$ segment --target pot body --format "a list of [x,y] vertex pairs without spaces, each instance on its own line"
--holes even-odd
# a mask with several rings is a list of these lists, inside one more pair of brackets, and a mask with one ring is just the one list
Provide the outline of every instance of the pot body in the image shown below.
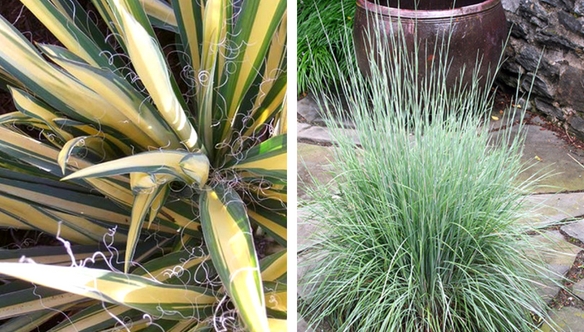
[[[418,75],[426,75],[426,70],[432,63],[440,58],[439,49],[444,40],[449,41],[448,53],[449,73],[447,80],[449,85],[457,82],[464,67],[463,84],[469,84],[473,78],[473,72],[478,60],[482,60],[481,66],[477,70],[481,87],[487,81],[489,70],[493,72],[497,65],[507,36],[507,24],[501,0],[458,0],[455,7],[452,0],[428,0],[424,1],[406,0],[399,1],[400,9],[396,0],[382,0],[378,2],[366,0],[357,0],[353,32],[356,55],[360,69],[365,75],[369,75],[370,48],[385,44],[392,48],[392,40],[398,40],[398,45],[406,45],[410,54],[417,42],[418,48]],[[403,40],[398,37],[398,31],[403,31]],[[385,51],[386,57],[395,53]],[[388,61],[379,58],[374,61]],[[415,2],[419,4],[415,10]]]

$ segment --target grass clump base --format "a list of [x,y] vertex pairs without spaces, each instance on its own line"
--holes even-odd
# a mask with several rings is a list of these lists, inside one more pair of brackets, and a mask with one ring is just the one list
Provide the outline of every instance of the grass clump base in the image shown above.
[[[335,157],[332,163],[333,181],[321,184],[316,178],[308,192],[309,220],[318,227],[310,244],[300,255],[307,272],[299,278],[300,312],[313,327],[325,322],[335,331],[535,331],[541,321],[548,321],[547,307],[534,286],[544,278],[545,269],[534,253],[524,226],[519,226],[523,198],[534,184],[533,179],[519,184],[517,179],[523,168],[520,158],[524,136],[515,134],[521,127],[503,129],[495,136],[488,132],[488,120],[493,100],[488,91],[473,83],[469,86],[446,86],[447,66],[440,64],[424,80],[418,77],[417,65],[396,47],[392,55],[379,57],[400,60],[373,66],[369,80],[362,78],[354,65],[351,74],[341,85],[343,99],[328,95],[321,98],[335,147]],[[331,114],[337,114],[345,102],[351,112],[346,117],[354,123],[361,146],[355,146],[354,139],[341,128]]]

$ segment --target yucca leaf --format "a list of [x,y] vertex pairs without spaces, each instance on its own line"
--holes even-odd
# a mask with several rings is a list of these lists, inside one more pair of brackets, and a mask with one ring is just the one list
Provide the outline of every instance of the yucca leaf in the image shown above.
[[106,141],[111,143],[110,145],[111,149],[115,151],[115,156],[124,156],[132,154],[133,150],[133,146],[131,146],[121,140],[94,127],[81,122],[65,118],[58,117],[53,119],[53,123],[59,128],[67,132],[76,137],[81,136],[97,136],[104,137]]
[[[237,55],[233,62],[236,66],[230,73],[226,84],[221,87],[220,94],[226,98],[225,103],[228,107],[227,112],[227,119],[222,126],[221,142],[230,136],[231,128],[227,124],[231,123],[245,94],[257,75],[257,70],[261,67],[274,34],[282,19],[286,10],[286,0],[260,0],[246,3],[242,8],[233,30],[233,43],[241,47],[236,51]],[[267,16],[271,20],[263,20]]]
[[253,331],[268,331],[267,319],[264,308],[265,304],[257,256],[253,242],[252,233],[243,202],[234,190],[220,185],[212,189],[208,188],[200,195],[201,224],[204,237],[215,267],[219,275],[247,328]]
[[251,220],[260,226],[281,245],[285,247],[287,244],[287,219],[285,214],[278,213],[273,211],[269,209],[266,209],[258,205],[248,208],[248,214]]
[[202,249],[200,250],[193,250],[193,252],[184,250],[176,251],[155,259],[149,261],[144,264],[139,266],[132,271],[132,274],[136,274],[145,276],[149,276],[161,282],[178,285],[182,285],[188,283],[193,284],[203,284],[215,277],[216,273],[211,262],[211,257]]
[[[103,234],[107,232],[107,225],[113,226],[115,224],[127,229],[129,222],[129,213],[106,198],[100,196],[85,190],[81,187],[75,187],[56,181],[32,177],[27,181],[21,178],[11,176],[5,170],[0,170],[0,195],[4,195],[1,199],[11,199],[15,206],[15,210],[19,205],[26,209],[39,206],[48,209],[34,210],[39,217],[39,226],[46,219],[50,228],[43,229],[53,234],[56,230],[55,222],[61,219],[68,230],[70,225],[79,229],[81,238],[86,238],[89,233],[94,238],[100,239]],[[166,208],[161,208],[164,213],[158,227],[159,232],[174,233],[177,224],[190,234],[197,234],[197,224],[193,224],[190,219]],[[6,226],[15,226],[8,223],[11,219],[21,225],[26,220],[31,220],[28,214],[24,214],[24,218],[3,219],[1,225]],[[88,222],[86,218],[94,220],[86,226],[81,226]],[[119,240],[126,238],[119,233]],[[101,224],[94,224],[94,221],[101,221]],[[171,224],[169,220],[173,221],[176,225]]]
[[266,199],[268,199],[285,204],[287,201],[287,191],[286,187],[280,188],[273,184],[266,187],[265,182],[263,185],[259,184],[251,183],[246,186],[253,195],[255,200],[260,201],[260,202]]
[[49,309],[41,310],[25,315],[23,315],[10,319],[4,322],[0,326],[0,332],[28,332],[37,330],[39,326],[51,319],[52,319],[56,316],[61,315],[66,316],[63,312],[73,306],[75,304],[70,304],[66,305],[57,307],[52,310]]
[[98,195],[81,193],[40,184],[29,183],[22,181],[0,178],[0,193],[6,196],[17,198],[26,201],[26,205],[37,204],[56,210],[69,212],[73,215],[81,215],[98,220],[106,221],[122,225],[127,225],[129,214],[108,200]]
[[205,4],[203,13],[202,22],[200,63],[194,64],[194,69],[201,72],[195,81],[198,95],[198,130],[203,134],[203,141],[211,159],[214,159],[214,137],[213,121],[215,116],[225,111],[217,108],[215,97],[215,87],[220,76],[219,73],[222,69],[218,63],[223,47],[221,41],[226,34],[227,28],[226,20],[228,5],[226,0],[210,0]]
[[287,17],[287,9],[283,14],[278,27],[273,36],[268,53],[266,57],[266,67],[265,72],[267,75],[282,74],[286,74],[287,65],[286,61],[287,55],[287,26],[288,22]]
[[124,115],[135,128],[140,128],[139,132],[125,134],[130,138],[141,145],[144,149],[152,146],[176,149],[180,147],[179,139],[175,136],[170,127],[151,104],[144,101],[144,97],[131,85],[121,77],[108,70],[93,67],[68,58],[65,50],[56,46],[43,46],[42,49],[48,54],[50,58],[87,86],[104,98],[117,110]]
[[9,86],[22,88],[23,86],[24,85],[6,71],[5,69],[0,66],[0,89],[8,91]]
[[152,25],[173,32],[178,33],[177,21],[172,7],[169,6],[166,2],[159,0],[140,0],[141,3],[150,20]]
[[134,202],[132,208],[132,216],[128,233],[125,258],[124,273],[128,273],[130,265],[134,256],[135,249],[138,244],[139,236],[147,213],[151,210],[150,206],[161,190],[161,185],[171,180],[174,176],[164,175],[152,175],[145,173],[135,172],[130,174],[130,180],[132,189],[135,195]]
[[[97,126],[105,132],[122,136],[119,132],[127,132],[134,129],[132,124],[125,123],[126,118],[120,113],[106,100],[84,85],[43,59],[30,43],[2,17],[0,17],[0,43],[5,46],[0,49],[0,66],[20,81],[30,89],[35,91],[35,95],[51,106],[71,118]],[[71,95],[72,90],[77,92]]]
[[[287,90],[287,75],[283,73],[278,76],[275,82],[270,82],[272,83],[269,90],[265,93],[261,91],[256,101],[262,100],[260,104],[254,107],[252,114],[254,120],[252,125],[245,129],[244,135],[250,136],[264,126],[268,125],[275,116],[281,114],[282,110],[285,106],[285,98]],[[263,81],[262,86],[267,83],[268,82]],[[264,98],[260,98],[261,95]]]
[[161,208],[163,207],[170,192],[170,183],[160,185],[158,192],[154,198],[149,206],[150,207],[148,227],[149,228],[156,217]]
[[261,276],[262,280],[275,282],[276,281],[285,281],[287,273],[287,250],[282,250],[278,252],[263,258],[260,262]]
[[63,178],[63,180],[92,177],[101,177],[138,172],[153,174],[168,174],[180,179],[189,184],[196,183],[202,185],[206,183],[209,171],[209,162],[206,156],[200,153],[191,153],[183,151],[164,151],[158,151],[146,152],[107,162],[85,168]]
[[[195,71],[200,70],[201,58],[201,51],[203,28],[202,9],[205,3],[194,1],[188,1],[172,0],[172,6],[175,12],[175,16],[178,22],[178,26],[181,38],[185,51],[188,55],[185,60],[188,67]],[[188,83],[192,85],[198,84],[198,81],[194,76]],[[201,127],[199,123],[199,131]],[[200,135],[204,135],[201,131]]]
[[[2,139],[0,142],[0,153],[4,153],[22,164],[23,163],[37,167],[38,171],[42,176],[60,178],[62,172],[57,162],[59,152],[55,149],[31,138],[14,132],[5,128],[0,127],[0,136]],[[93,179],[91,178],[76,182],[81,185],[89,185],[115,201],[125,206],[131,206],[133,197],[128,185],[125,184],[129,181],[122,177],[115,177],[106,179]],[[71,156],[72,161],[69,162],[77,167],[86,167],[92,164],[82,160]]]
[[50,176],[59,177],[60,170],[56,162],[58,155],[58,151],[51,147],[41,143],[27,136],[16,133],[6,128],[0,127],[0,137],[2,137],[2,141],[0,141],[0,151],[5,154],[17,160],[19,160],[33,166],[37,167],[40,173],[49,173],[45,176]]
[[26,123],[26,121],[30,121],[31,124],[41,123],[41,121],[21,113],[22,112],[16,111],[15,112],[11,112],[0,115],[0,124],[1,124],[6,127],[13,127],[15,124]]
[[100,331],[113,326],[119,322],[113,317],[132,317],[139,318],[143,315],[140,311],[123,306],[111,304],[104,304],[100,303],[89,307],[69,317],[49,331],[52,332],[67,332],[72,331],[79,332]]
[[176,82],[169,71],[168,66],[160,47],[155,40],[155,36],[143,10],[140,4],[135,1],[117,0],[108,0],[120,27],[132,63],[142,82],[148,91],[161,115],[171,127],[184,145],[191,151],[197,149],[199,144],[197,134],[189,121],[185,112],[186,107],[181,95],[176,93]]
[[[81,186],[77,184],[61,182],[57,176],[56,178],[50,177],[43,177],[41,172],[40,175],[37,167],[30,166],[31,171],[27,173],[28,167],[23,166],[15,170],[8,167],[0,168],[0,178],[12,180],[30,184],[46,185],[47,186],[71,191],[77,193],[77,192],[85,194],[95,194],[92,189]],[[0,154],[4,158],[4,161],[7,161],[8,157]]]
[[70,155],[75,154],[83,150],[87,151],[88,150],[94,152],[97,156],[101,156],[102,159],[106,156],[113,156],[115,153],[104,140],[104,138],[99,136],[81,136],[71,139],[65,143],[59,153],[57,158],[57,162],[60,166],[64,175],[66,172],[66,165]]
[[[168,321],[162,323],[166,324],[163,326],[165,332],[209,332],[214,331],[207,322],[202,323],[190,321],[186,321],[178,322],[174,322]],[[144,332],[148,332],[145,329]]]
[[[103,235],[108,232],[108,228],[90,222],[80,217],[70,215],[68,216],[64,215],[58,216],[59,212],[46,209],[36,206],[32,206],[21,201],[2,196],[0,196],[0,212],[3,214],[15,219],[33,229],[39,230],[51,234],[55,234],[60,230],[61,236],[78,244],[92,244],[101,239]],[[76,222],[71,222],[66,219],[62,219],[60,217],[71,217]]]
[[269,327],[270,331],[275,332],[287,332],[288,330],[287,325],[287,321],[288,320],[284,319],[268,318]]
[[[170,332],[206,332],[217,331],[209,327],[209,323],[207,322],[200,323],[195,320],[172,321],[168,320],[157,320],[153,325],[151,319],[143,319],[132,322],[131,331],[134,332],[155,332],[159,331]],[[108,332],[118,332],[115,330],[105,330]]]
[[[57,332],[74,331],[78,332],[103,330],[108,327],[115,325],[118,321],[113,318],[112,315],[119,317],[133,317],[132,321],[135,322],[144,315],[138,311],[125,306],[115,305],[105,305],[106,310],[104,311],[104,304],[99,304],[90,307],[74,315],[51,330],[51,332]],[[143,276],[150,276],[154,275],[158,281],[168,282],[172,275],[168,270],[173,269],[172,264],[178,262],[178,258],[188,258],[188,254],[184,251],[173,253],[150,261],[139,267],[133,272]],[[181,331],[181,326],[187,329],[193,325],[197,325],[197,321],[188,320],[180,321],[159,321],[155,323],[160,326],[165,325],[165,332],[174,331]],[[185,262],[191,266],[185,269],[190,269],[200,263],[206,261],[208,257],[201,259],[191,259]],[[132,324],[132,332],[137,328],[136,324]],[[183,285],[184,281],[178,280],[177,284]],[[198,317],[200,320],[204,317]]]
[[[41,287],[31,287],[30,283],[14,282],[7,285],[0,286],[0,319],[4,319],[12,317],[20,316],[24,314],[36,312],[49,308],[53,308],[76,303],[87,301],[87,299],[79,295],[68,293],[62,291]],[[4,264],[21,264],[19,263],[1,263]],[[0,275],[4,272],[0,270]]]
[[9,229],[32,230],[36,230],[36,227],[35,227],[30,224],[31,223],[23,222],[21,218],[5,212],[4,211],[0,211],[0,217],[2,221],[0,225],[1,227]]
[[[170,202],[167,201],[163,207],[161,207],[158,213],[158,219],[167,220],[172,222],[183,229],[177,229],[174,231],[188,231],[188,235],[195,235],[198,239],[200,234],[198,231],[199,226],[199,222],[193,222],[193,210],[197,210],[198,206],[198,202],[193,201],[189,199],[180,198]],[[157,206],[153,206],[154,209]]]
[[[252,136],[253,133],[270,124],[270,121],[282,113],[282,108],[285,107],[285,100],[287,83],[286,66],[286,29],[287,15],[284,13],[282,20],[272,39],[263,67],[263,74],[258,77],[247,93],[244,101],[248,100],[252,103],[247,106],[254,121],[247,128],[243,127],[235,126],[234,130],[244,130],[244,136]],[[281,134],[286,132],[283,131],[275,134]]]
[[[67,253],[67,249],[62,246],[37,246],[33,247],[14,250],[0,250],[0,262],[19,262],[23,256],[33,260],[37,263],[42,264],[47,264],[68,266],[71,265],[71,256]],[[91,257],[95,254],[97,246],[93,245],[73,245],[70,250],[74,252],[76,260],[83,260]],[[96,261],[102,260],[102,256],[95,256]]]
[[[110,67],[109,60],[107,57],[108,52],[103,52],[105,44],[98,45],[90,38],[68,17],[61,12],[52,4],[48,1],[28,0],[20,0],[51,32],[69,50],[74,53],[88,63],[95,66],[102,67]],[[110,51],[109,54],[113,54],[114,50],[110,47],[104,50]]]
[[245,170],[253,173],[259,176],[265,176],[283,179],[286,179],[287,161],[287,134],[275,136],[248,150],[242,160],[239,160],[235,165],[231,166],[236,169]]
[[109,303],[121,304],[158,317],[163,313],[170,318],[180,319],[180,317],[199,317],[201,312],[211,311],[216,299],[215,295],[212,291],[199,287],[184,285],[176,286],[159,283],[147,278],[104,270],[75,267],[66,267],[36,264],[18,263],[0,263],[0,273],[48,287]]
[[287,287],[285,283],[275,282],[270,282],[264,281],[263,284],[265,297],[266,307],[268,311],[268,315],[275,318],[286,318],[287,314]]
[[[111,124],[106,118],[102,124],[109,125],[116,130],[124,132],[125,144],[130,145],[142,152],[150,147],[159,147],[163,146],[176,149],[180,146],[179,140],[173,135],[170,128],[150,103],[144,101],[144,97],[127,81],[110,70],[100,68],[96,68],[86,64],[66,49],[52,45],[39,46],[46,56],[95,93],[101,98],[107,101],[110,106],[108,110],[108,115],[116,115],[112,118],[122,122]],[[102,137],[101,126],[99,131]]]
[[287,97],[285,97],[283,101],[283,105],[281,110],[277,117],[277,121],[276,125],[275,134],[278,135],[286,134],[287,132],[288,127],[287,126],[288,122],[287,101]]
[[98,46],[101,51],[103,57],[107,58],[110,68],[113,70],[117,69],[122,70],[126,65],[120,57],[113,56],[117,53],[108,42],[99,27],[95,24],[94,20],[83,7],[79,4],[78,0],[51,0],[57,10],[67,17],[70,22],[69,25],[74,25],[82,31]]
[[[263,196],[255,196],[251,195],[253,196],[248,196],[248,200],[250,201],[248,206],[250,206],[255,209],[256,206],[262,207],[262,208],[270,210],[276,213],[287,214],[287,207],[286,203],[280,200],[267,198]],[[249,178],[245,179],[249,181]],[[266,183],[270,183],[268,180]],[[271,188],[268,185],[267,188]]]
[[53,119],[57,117],[52,111],[48,105],[22,90],[10,87],[10,89],[16,108],[23,114],[42,121],[51,131],[60,137],[63,141],[67,141],[73,138],[72,135],[63,130],[54,124]]

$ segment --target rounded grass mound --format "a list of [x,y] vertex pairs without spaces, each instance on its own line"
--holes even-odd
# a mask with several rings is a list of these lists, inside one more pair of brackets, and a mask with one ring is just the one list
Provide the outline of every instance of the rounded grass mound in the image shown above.
[[[532,256],[525,226],[519,226],[522,198],[533,182],[518,183],[517,178],[522,169],[520,158],[523,135],[515,135],[511,125],[496,135],[489,134],[487,121],[493,98],[475,86],[446,93],[444,75],[438,75],[422,84],[406,77],[388,80],[388,75],[372,75],[371,81],[365,82],[355,69],[354,79],[345,82],[343,91],[362,146],[356,148],[352,139],[330,115],[343,104],[336,98],[322,99],[336,148],[331,171],[336,175],[330,183],[315,183],[306,204],[311,213],[310,219],[318,228],[313,245],[300,254],[307,271],[299,280],[300,312],[313,327],[325,321],[335,331],[533,331],[538,327],[532,317],[539,316],[547,320],[546,305],[533,286],[545,274],[542,265]],[[391,72],[399,75],[401,68],[391,68]]]
[[449,130],[435,126],[410,142],[407,136],[385,133],[371,139],[383,144],[386,149],[343,151],[335,166],[336,180],[340,193],[334,200],[326,192],[314,193],[315,203],[322,218],[317,222],[322,229],[322,241],[306,255],[314,266],[309,273],[305,312],[321,314],[328,317],[335,331],[528,331],[532,328],[529,312],[541,312],[542,304],[534,301],[537,296],[528,280],[532,271],[518,244],[518,231],[514,227],[516,207],[519,198],[512,182],[519,162],[510,151],[489,151],[484,137],[476,138],[476,131]]

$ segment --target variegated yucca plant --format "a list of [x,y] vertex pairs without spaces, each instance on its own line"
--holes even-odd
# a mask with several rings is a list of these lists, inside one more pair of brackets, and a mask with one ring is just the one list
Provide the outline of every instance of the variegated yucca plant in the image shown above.
[[[53,33],[63,46],[33,44],[0,16],[0,80],[12,96],[18,111],[0,116],[0,227],[39,231],[55,236],[63,245],[0,251],[0,321],[0,331],[27,331],[32,330],[75,331],[127,330],[132,331],[285,331],[286,319],[286,147],[286,0],[91,0],[104,24],[95,24],[96,16],[74,0],[21,0],[24,5]],[[269,252],[262,248],[268,240],[276,243]]]

